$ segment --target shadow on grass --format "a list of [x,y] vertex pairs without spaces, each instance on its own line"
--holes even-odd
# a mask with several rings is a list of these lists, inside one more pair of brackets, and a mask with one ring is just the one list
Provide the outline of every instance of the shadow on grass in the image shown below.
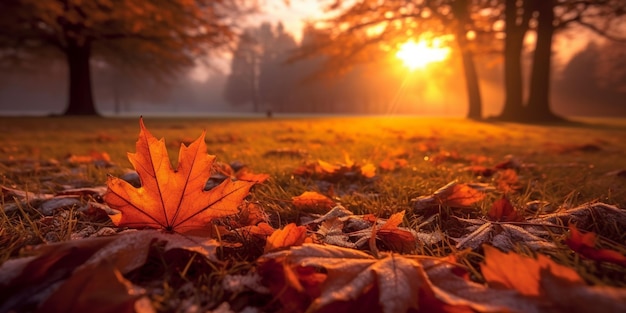
[[474,121],[497,125],[502,124],[507,124],[511,123],[515,124],[536,126],[549,127],[563,127],[587,129],[602,130],[615,130],[626,131],[626,119],[617,119],[612,123],[610,118],[596,118],[574,117],[568,117],[556,116],[550,119],[518,119],[502,118],[495,116],[491,116],[484,119]]

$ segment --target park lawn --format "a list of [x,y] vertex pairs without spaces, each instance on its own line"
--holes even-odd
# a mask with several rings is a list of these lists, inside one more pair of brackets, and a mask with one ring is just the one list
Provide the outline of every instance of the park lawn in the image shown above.
[[[514,168],[516,175],[508,184],[507,198],[522,214],[538,214],[530,209],[533,202],[554,210],[600,202],[626,209],[626,120],[585,119],[575,123],[552,125],[531,125],[495,122],[479,122],[456,118],[392,117],[213,118],[159,118],[145,117],[144,124],[158,138],[164,137],[171,161],[175,163],[181,143],[189,144],[205,130],[208,152],[217,156],[219,162],[244,164],[251,172],[270,174],[270,179],[252,191],[249,200],[258,203],[268,215],[270,225],[278,229],[290,223],[300,224],[310,212],[294,209],[291,198],[308,191],[316,191],[326,195],[355,214],[372,214],[382,219],[405,210],[403,226],[410,228],[424,222],[424,212],[415,209],[412,199],[430,194],[451,182],[496,186],[506,180],[499,168]],[[0,185],[24,191],[54,194],[68,188],[104,186],[108,175],[121,176],[131,167],[126,154],[134,151],[139,129],[138,118],[81,118],[61,117],[47,118],[0,118]],[[88,226],[96,230],[114,225],[105,218],[97,220],[84,218],[79,212],[72,211],[73,216],[57,211],[52,215],[62,224],[55,227],[44,227],[50,218],[42,215],[36,206],[20,206],[17,210],[11,198],[3,196],[0,242],[4,248],[0,254],[0,262],[18,257],[26,246],[66,240]],[[588,282],[625,287],[626,269],[609,265],[585,264],[562,243],[556,243],[564,249],[553,258],[573,268]],[[294,175],[294,171],[304,164],[311,164],[320,160],[333,164],[354,162],[357,166],[371,164],[376,167],[376,175],[370,178],[348,177],[331,182]],[[222,252],[229,261],[212,270],[220,273],[205,274],[191,283],[198,289],[230,273],[245,272],[254,268],[259,249],[246,255],[245,246],[233,253]],[[161,273],[159,278],[134,273],[132,281],[150,289],[157,285],[166,291],[150,297],[157,309],[167,311],[181,301],[174,285],[183,283],[180,279],[169,282],[173,273]],[[481,281],[479,265],[482,259],[479,253],[456,251],[449,240],[435,247],[422,248],[419,253],[441,256],[453,253],[466,265],[475,280]],[[586,231],[602,233],[623,255],[626,232],[608,221],[599,221]],[[504,196],[504,191],[497,188],[486,193],[486,197],[473,205],[476,215],[485,215],[495,200]],[[202,291],[215,306],[227,299],[224,291],[212,287]],[[438,221],[438,229],[453,234],[461,234],[459,222]],[[437,209],[444,216],[454,215],[443,205]],[[563,233],[554,234],[556,241],[563,241]],[[385,168],[390,162],[397,165],[395,169]]]

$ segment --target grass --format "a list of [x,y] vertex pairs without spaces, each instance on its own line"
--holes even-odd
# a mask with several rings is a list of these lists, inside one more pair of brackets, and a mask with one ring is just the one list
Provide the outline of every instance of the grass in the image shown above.
[[[308,212],[298,212],[290,206],[291,198],[307,191],[332,192],[334,199],[356,214],[372,213],[383,218],[406,209],[405,226],[414,227],[424,221],[423,213],[412,210],[410,199],[429,194],[453,180],[470,183],[494,183],[494,177],[477,176],[463,169],[476,164],[490,166],[512,159],[521,164],[519,190],[509,197],[518,209],[535,200],[546,201],[554,207],[573,207],[588,202],[599,201],[626,208],[626,177],[617,173],[626,169],[626,120],[586,120],[576,123],[557,125],[525,125],[509,123],[487,123],[450,118],[398,117],[338,117],[332,118],[219,119],[145,118],[146,127],[158,138],[164,137],[172,160],[177,159],[179,144],[191,142],[205,129],[209,153],[217,155],[220,162],[240,161],[254,172],[270,174],[271,179],[252,193],[251,200],[259,203],[270,216],[272,225],[277,228],[298,220]],[[62,118],[0,118],[0,185],[38,193],[54,193],[69,187],[88,187],[104,185],[108,174],[120,176],[129,165],[126,154],[133,151],[139,128],[138,119]],[[74,234],[89,227],[95,231],[112,226],[106,217],[88,218],[74,210],[65,210],[46,217],[37,208],[37,202],[25,205],[3,195],[0,216],[0,262],[19,256],[23,248],[29,245],[68,240]],[[201,260],[185,260],[177,273],[168,272],[157,260],[142,270],[161,273],[161,278],[144,283],[162,291],[161,295],[151,297],[161,310],[168,312],[176,299],[195,298],[197,302],[219,304],[227,295],[215,285],[227,274],[244,273],[253,267],[256,255],[246,255],[239,250],[227,263],[215,265]],[[409,164],[398,170],[379,173],[374,180],[344,180],[331,185],[293,176],[294,169],[308,161],[344,162],[346,154],[358,164],[378,164],[391,155],[400,154]],[[625,286],[626,269],[585,262],[567,252],[553,258],[577,269],[589,282]],[[424,247],[422,253],[438,256],[455,252],[479,281],[480,275],[477,265],[482,259],[479,253],[467,251],[454,251],[453,244],[445,242],[433,247]],[[95,152],[107,152],[115,167],[99,167],[93,164],[74,164],[66,161],[70,155],[80,156]],[[619,245],[612,247],[622,251],[626,236],[618,224],[599,220],[593,227],[604,234],[612,234],[610,239]],[[177,288],[189,282],[188,270],[204,273],[193,280],[194,289],[183,294]],[[494,192],[476,206],[483,214],[501,194]],[[460,227],[451,221],[439,221],[438,228]],[[135,272],[133,281],[141,281],[142,272]]]

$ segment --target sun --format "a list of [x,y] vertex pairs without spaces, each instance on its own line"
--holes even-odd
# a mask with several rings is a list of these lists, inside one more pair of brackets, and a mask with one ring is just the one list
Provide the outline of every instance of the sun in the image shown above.
[[441,40],[435,39],[430,42],[425,40],[421,40],[416,42],[412,39],[410,39],[401,45],[396,53],[396,57],[403,61],[404,65],[411,70],[414,70],[420,68],[425,68],[428,64],[443,61],[449,57],[451,51],[449,47],[443,46]]

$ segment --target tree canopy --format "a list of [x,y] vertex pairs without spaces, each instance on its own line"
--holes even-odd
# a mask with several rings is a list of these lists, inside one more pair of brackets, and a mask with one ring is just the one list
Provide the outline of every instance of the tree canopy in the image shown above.
[[38,59],[65,58],[69,71],[69,87],[68,106],[64,114],[79,115],[97,115],[92,93],[90,61],[97,59],[111,66],[119,66],[148,72],[156,76],[170,75],[184,68],[194,65],[198,57],[207,55],[216,48],[229,43],[233,36],[228,15],[236,12],[244,4],[233,0],[222,1],[202,0],[147,0],[143,1],[121,0],[53,0],[49,1],[27,0],[5,0],[0,3],[0,57],[4,66]]

